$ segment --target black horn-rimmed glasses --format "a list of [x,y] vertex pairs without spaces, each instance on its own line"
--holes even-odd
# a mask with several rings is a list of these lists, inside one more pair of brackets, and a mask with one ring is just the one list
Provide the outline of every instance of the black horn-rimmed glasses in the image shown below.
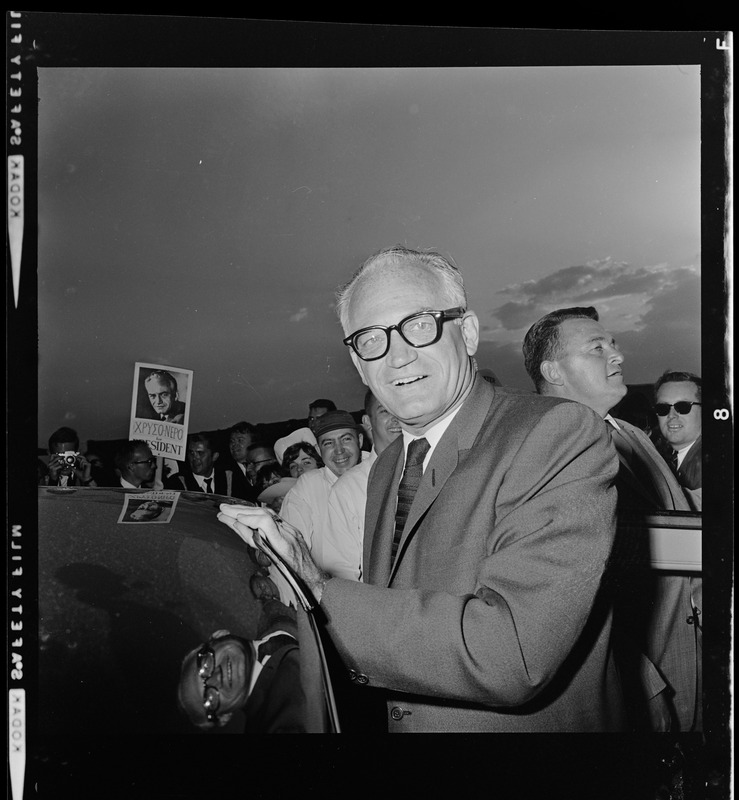
[[378,325],[361,328],[343,339],[343,343],[351,348],[361,360],[370,361],[382,358],[388,352],[390,345],[390,334],[394,329],[407,344],[415,348],[422,348],[436,343],[441,338],[444,321],[461,318],[467,312],[462,306],[450,309],[437,311],[431,310],[418,312],[406,317],[396,324],[389,326]]

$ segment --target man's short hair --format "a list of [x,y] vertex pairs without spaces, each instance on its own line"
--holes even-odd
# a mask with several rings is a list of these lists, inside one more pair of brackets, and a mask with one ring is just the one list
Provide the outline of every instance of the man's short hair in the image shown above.
[[178,393],[178,386],[177,381],[170,372],[163,370],[155,370],[150,372],[144,380],[144,386],[150,379],[157,379],[162,383],[169,386],[171,393]]
[[309,409],[314,408],[324,408],[328,411],[336,410],[337,407],[333,401],[329,399],[322,399],[320,398],[313,401],[309,404]]
[[55,445],[66,443],[73,443],[76,451],[79,447],[79,438],[77,433],[75,430],[68,427],[61,427],[54,431],[51,435],[48,442],[48,450],[51,455]]
[[241,421],[236,423],[229,428],[229,436],[236,434],[249,434],[253,439],[256,435],[256,427],[252,424],[246,421]]
[[279,463],[274,450],[273,446],[262,441],[257,441],[251,443],[246,449],[247,461],[249,456],[258,450],[265,450],[272,455],[269,457]]
[[428,268],[438,276],[442,284],[450,307],[460,307],[467,308],[467,298],[462,276],[457,267],[446,257],[432,249],[421,250],[408,248],[401,244],[383,249],[371,256],[362,264],[349,281],[336,290],[336,311],[343,329],[348,332],[349,305],[357,285],[364,276],[378,265],[391,264],[399,266],[412,262]]
[[216,438],[214,434],[207,432],[196,432],[187,436],[187,444],[201,442],[205,444],[207,448],[213,452],[219,452],[219,450]]
[[146,441],[136,439],[127,441],[118,448],[114,457],[114,463],[117,469],[122,472],[126,470],[128,465],[136,450],[141,447],[150,448]]
[[655,398],[661,386],[666,383],[675,382],[691,382],[696,385],[697,393],[697,399],[700,403],[702,399],[702,383],[701,378],[693,373],[685,371],[678,371],[666,370],[657,380],[654,385],[653,390]]
[[586,318],[598,321],[599,317],[597,310],[592,307],[574,307],[555,310],[545,315],[531,326],[524,337],[523,346],[524,365],[528,374],[532,380],[537,392],[541,391],[545,383],[540,367],[543,362],[553,360],[558,357],[561,343],[560,334],[560,324],[566,320]]

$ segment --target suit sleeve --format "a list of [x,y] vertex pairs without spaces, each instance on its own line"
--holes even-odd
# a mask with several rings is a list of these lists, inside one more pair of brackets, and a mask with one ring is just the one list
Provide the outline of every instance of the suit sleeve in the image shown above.
[[[533,699],[552,679],[573,650],[592,611],[616,530],[614,481],[619,463],[602,421],[594,412],[576,403],[560,403],[531,418],[518,439],[509,439],[506,452],[497,453],[489,437],[469,450],[465,471],[477,492],[462,505],[442,493],[436,501],[447,503],[438,519],[460,526],[468,546],[449,550],[449,558],[473,559],[475,592],[461,595],[435,590],[386,588],[334,579],[327,582],[321,603],[329,619],[331,635],[348,668],[367,674],[371,685],[417,694],[511,708]],[[475,552],[469,543],[483,542]]]

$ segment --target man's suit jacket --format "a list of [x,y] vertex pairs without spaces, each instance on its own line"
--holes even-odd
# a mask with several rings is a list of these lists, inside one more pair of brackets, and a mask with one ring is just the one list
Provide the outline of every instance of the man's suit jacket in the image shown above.
[[257,499],[262,490],[255,485],[250,484],[240,466],[236,463],[232,462],[231,470],[233,474],[232,481],[232,494],[231,496],[259,504]]
[[390,563],[397,489],[403,468],[403,442],[400,436],[378,457],[369,478],[364,545],[365,584],[334,577],[326,583],[321,602],[333,641],[357,684],[388,689],[389,731],[621,731],[625,724],[621,693],[610,650],[611,607],[599,601],[601,580],[615,534],[615,479],[618,463],[600,417],[582,404],[496,387],[480,377],[432,453],[410,511],[394,564]]
[[306,732],[306,706],[300,676],[299,646],[297,639],[297,624],[281,617],[261,633],[262,638],[278,630],[283,631],[295,637],[295,641],[279,647],[269,658],[262,669],[243,710],[246,719],[244,733],[260,734],[269,733],[299,733]]
[[678,480],[683,487],[692,490],[702,489],[702,436],[699,436],[689,449],[682,461],[678,469],[677,476]]
[[[178,473],[166,480],[164,486],[168,489],[186,490],[193,492],[204,492],[193,475],[189,472]],[[232,475],[230,470],[214,470],[213,492],[225,496],[231,496]]]
[[[169,423],[184,424],[186,405],[184,402],[178,400],[174,402],[171,409],[163,421]],[[144,410],[141,416],[147,419],[160,420],[160,416],[149,403],[149,408]]]
[[[702,722],[700,691],[702,679],[701,675],[702,641],[701,625],[696,624],[702,613],[702,577],[656,572],[647,565],[635,563],[622,588],[623,610],[616,613],[623,616],[635,639],[666,681],[674,694],[672,698],[674,721],[682,732],[700,729]],[[617,418],[618,425],[626,431],[627,437],[615,432],[612,437],[621,462],[617,483],[619,494],[619,514],[631,517],[661,511],[692,511],[691,505],[671,469],[645,433],[626,421]]]

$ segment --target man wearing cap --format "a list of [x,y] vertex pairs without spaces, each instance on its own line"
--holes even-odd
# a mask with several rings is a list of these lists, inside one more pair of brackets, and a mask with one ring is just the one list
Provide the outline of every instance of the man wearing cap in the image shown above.
[[285,495],[279,515],[302,532],[315,562],[323,567],[324,561],[324,538],[329,526],[328,515],[328,501],[331,488],[338,478],[361,461],[363,437],[362,430],[348,411],[334,410],[321,415],[317,421],[315,432],[319,450],[326,466],[302,474],[292,489]]

